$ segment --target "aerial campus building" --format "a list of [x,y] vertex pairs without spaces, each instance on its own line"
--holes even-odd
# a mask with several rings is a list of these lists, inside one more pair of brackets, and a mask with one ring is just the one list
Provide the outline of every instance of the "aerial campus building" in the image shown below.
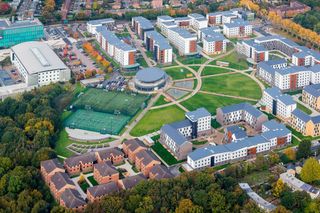
[[0,22],[0,47],[5,48],[7,48],[23,42],[40,40],[40,39],[44,37],[44,28],[42,24],[38,19],[28,20],[18,21],[12,22],[7,19],[1,19]]
[[201,42],[202,40],[203,46],[203,52],[209,55],[216,54],[218,54],[226,52],[227,43],[227,39],[220,33],[221,29],[220,31],[219,27],[206,27],[208,28],[203,28],[198,30],[198,37]]
[[242,19],[234,19],[229,23],[225,23],[223,26],[223,34],[228,38],[232,38],[247,37],[252,35],[253,31],[253,26],[249,22]]
[[135,59],[136,50],[135,48],[119,39],[114,33],[108,30],[105,26],[101,26],[96,28],[96,39],[99,43],[102,48],[106,51],[108,55],[115,59],[123,68],[128,68],[137,67],[137,62],[136,64]]
[[208,27],[208,21],[203,15],[195,13],[191,14],[190,14],[187,16],[191,19],[190,21],[190,25],[194,30],[198,31],[200,29]]
[[304,135],[309,136],[319,136],[320,134],[320,116],[311,116],[305,113],[298,109],[297,109],[293,111],[291,115],[290,124],[291,127]]
[[153,31],[154,29],[154,27],[152,23],[147,19],[141,16],[137,16],[139,17],[133,17],[132,20],[132,25],[134,30],[142,40],[143,40],[147,31]]
[[288,66],[288,64],[286,60],[284,59],[276,59],[278,60],[263,61],[258,63],[257,66],[257,76],[268,84],[270,85],[274,85],[274,81],[275,71],[277,69],[282,69]]
[[312,108],[318,111],[320,111],[320,84],[313,84],[304,87],[302,93],[302,101],[307,104]]
[[186,119],[182,121],[164,125],[160,131],[160,142],[167,150],[173,154],[176,159],[181,160],[186,158],[188,154],[192,151],[192,144],[190,140],[209,134],[211,131],[211,114],[204,108],[199,108],[196,110],[191,112],[187,112],[185,115]]
[[262,126],[262,130],[266,130],[260,134],[253,137],[245,137],[227,144],[219,145],[209,145],[203,148],[197,149],[190,153],[187,158],[187,162],[192,169],[203,169],[201,168],[216,166],[247,159],[255,157],[259,153],[265,153],[277,147],[283,146],[291,142],[292,137],[291,133],[284,125],[280,124],[273,120],[265,122]]
[[134,84],[135,88],[139,91],[147,92],[151,92],[156,91],[162,88],[166,85],[168,78],[167,74],[161,69],[156,67],[149,67],[151,68],[146,68],[139,71],[137,73],[134,79]]
[[241,15],[236,10],[234,11],[227,11],[219,12],[209,13],[206,15],[207,21],[208,19],[208,24],[211,26],[217,25],[221,25],[227,23],[231,23],[232,20],[236,19],[241,18]]
[[31,42],[26,42],[16,45],[11,48],[11,60],[14,65],[22,76],[28,86],[38,86],[45,85],[49,84],[53,82],[60,82],[69,81],[71,77],[71,73],[70,70],[61,60],[49,46],[45,43],[37,41],[29,41]]
[[97,27],[105,26],[110,27],[114,26],[115,23],[114,19],[110,18],[105,18],[107,19],[101,19],[89,21],[87,23],[87,31],[92,34],[96,34],[97,33],[96,30]]
[[245,122],[253,128],[258,131],[262,129],[262,124],[268,120],[267,116],[263,113],[251,105],[247,103],[239,103],[241,104],[236,104],[220,108],[217,109],[216,118],[217,122],[221,124],[222,125],[226,125],[235,124],[241,122]]
[[157,62],[161,64],[168,64],[172,63],[172,48],[169,43],[167,39],[165,38],[159,33],[155,31],[147,31],[145,34],[144,42],[145,42],[147,50],[153,52],[153,59]]
[[174,28],[169,28],[168,31],[168,38],[172,45],[173,44],[178,50],[180,55],[192,55],[197,53],[197,36],[192,34],[187,30],[182,28],[176,27]]
[[263,93],[263,95],[261,101],[262,106],[264,107],[266,111],[271,113],[276,116],[280,117],[282,119],[286,120],[290,119],[291,115],[292,112],[297,108],[297,104],[296,103],[290,95],[284,94],[283,95],[279,88],[273,87],[271,88],[266,88]]

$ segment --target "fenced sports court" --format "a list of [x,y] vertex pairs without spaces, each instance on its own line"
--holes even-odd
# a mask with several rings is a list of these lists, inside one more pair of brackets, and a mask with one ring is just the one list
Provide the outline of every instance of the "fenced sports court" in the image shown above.
[[130,93],[120,92],[106,91],[92,88],[83,94],[72,104],[75,109],[89,109],[95,111],[108,113],[113,114],[117,113],[118,114],[130,116],[134,116],[141,108],[145,106],[149,97],[145,95]]
[[118,114],[118,115],[106,113],[98,112],[90,110],[79,109],[70,116],[65,122],[65,126],[69,127],[70,128],[81,129],[91,131],[99,132],[103,134],[111,134],[113,135],[118,134],[131,118],[132,117],[124,115]]

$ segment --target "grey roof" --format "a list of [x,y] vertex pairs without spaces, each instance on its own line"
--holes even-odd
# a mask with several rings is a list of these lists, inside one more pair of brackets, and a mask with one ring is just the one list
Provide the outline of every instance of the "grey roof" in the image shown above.
[[300,52],[297,52],[292,55],[294,55],[298,57],[301,57],[312,56],[319,60],[320,60],[320,54],[319,52],[308,48],[304,46],[300,46],[299,48]]
[[26,70],[29,74],[33,74],[53,70],[63,69],[61,70],[68,69],[68,68],[49,46],[49,45],[43,42],[37,41],[31,41],[29,42],[25,42],[16,45],[10,48],[15,54],[15,55],[20,61]]
[[172,123],[169,124],[170,126],[176,129],[184,128],[192,125],[189,119],[184,119],[186,120],[179,121]]
[[279,102],[280,101],[287,106],[290,105],[296,104],[296,103],[290,95],[284,94],[282,96],[281,94],[278,98]]
[[319,124],[320,122],[320,115],[312,117],[311,118],[312,122],[315,124]]
[[295,109],[292,113],[292,115],[296,116],[296,117],[305,122],[309,122],[307,121],[311,120],[311,117],[299,109]]
[[282,129],[286,128],[284,124],[280,123],[275,120],[271,120],[269,121],[265,121],[267,122],[263,123],[263,127],[264,125],[267,129],[271,130],[276,129]]
[[39,20],[35,18],[36,19],[30,20],[22,20],[13,22],[13,23],[7,19],[1,19],[0,22],[0,29],[8,29],[21,28],[33,26],[43,26],[43,25]]
[[194,19],[202,19],[206,18],[202,15],[197,13],[191,13],[193,14],[188,14],[188,17],[190,17]]
[[191,34],[188,30],[184,29],[185,28],[173,27],[175,28],[171,28],[169,29],[175,32],[181,36],[182,37],[187,39],[190,38],[195,38],[196,40],[196,35]]
[[136,73],[136,79],[142,82],[148,83],[152,83],[160,80],[163,79],[167,78],[167,74],[160,68],[154,67],[148,67],[150,68],[146,68],[142,69]]
[[124,51],[135,51],[136,49],[119,39],[113,32],[108,30],[105,26],[99,26],[101,27],[97,27],[96,31],[102,35],[108,43],[109,43]]
[[152,23],[147,19],[141,16],[137,16],[139,17],[134,17],[132,18],[134,21],[139,23],[141,28],[145,30],[153,29],[154,28]]
[[231,105],[224,107],[220,108],[222,112],[226,114],[226,113],[230,113],[236,111],[243,110],[255,117],[257,118],[264,115],[262,112],[255,108],[251,105],[245,102],[243,103],[242,103]]
[[264,70],[266,72],[273,76],[274,76],[275,72],[276,69],[271,66],[265,62],[259,62],[257,66],[258,69],[260,69],[260,68]]
[[94,164],[94,170],[97,170],[100,174],[102,176],[110,176],[116,174],[118,174],[119,173],[114,166],[111,165],[113,164],[106,162],[102,163]]
[[299,45],[289,39],[283,37],[278,35],[272,35],[270,36],[265,36],[256,38],[255,41],[263,43],[264,42],[273,41],[271,40],[276,40],[280,41],[285,44],[292,47],[299,47]]
[[64,202],[66,207],[69,208],[75,208],[86,205],[86,203],[84,199],[83,199],[78,191],[74,189],[66,189],[61,195],[60,199]]
[[171,178],[175,177],[174,176],[170,171],[168,168],[163,165],[158,164],[158,165],[153,166],[150,171],[150,173],[155,174],[156,174],[155,179]]
[[51,183],[53,183],[55,187],[58,191],[64,187],[64,186],[69,185],[75,186],[73,182],[70,178],[67,173],[63,173],[59,172],[57,173],[55,173],[51,178]]
[[100,157],[100,158],[105,159],[112,158],[110,157],[122,155],[123,157],[124,153],[117,147],[113,147],[115,148],[112,148],[101,150],[97,152]]
[[146,37],[152,38],[155,43],[159,48],[159,50],[161,50],[172,49],[172,48],[169,43],[168,40],[159,33],[156,31],[147,31],[146,33]]
[[263,91],[266,93],[271,96],[271,97],[275,99],[281,95],[282,95],[282,94],[279,88],[275,87],[271,87],[273,88],[267,88]]
[[179,21],[177,22],[182,21],[189,21],[192,19],[190,17],[186,16],[184,17],[179,17],[175,18],[175,21]]
[[238,19],[234,20],[230,23],[226,23],[223,25],[229,28],[231,28],[238,27],[252,25],[247,21],[242,20],[244,19]]
[[118,185],[114,182],[113,181],[106,184],[102,184],[91,187],[87,189],[90,194],[94,197],[99,197],[107,195],[114,192],[118,192],[119,190]]
[[173,22],[163,22],[162,25],[171,26],[176,26],[177,27],[178,26],[177,23]]
[[88,24],[93,25],[100,25],[109,23],[113,23],[115,22],[114,19],[110,18],[106,18],[104,19],[92,20],[87,22]]
[[139,183],[144,180],[148,180],[147,179],[144,175],[140,174],[138,174],[138,175],[127,177],[123,179],[122,180],[123,186],[124,184],[125,189],[130,189],[137,185]]
[[221,33],[215,32],[213,32],[211,33],[205,37],[203,39],[207,41],[208,42],[222,41],[226,39],[225,38]]
[[211,145],[205,146],[207,147],[197,149],[190,153],[188,156],[189,157],[194,161],[201,159],[205,157],[208,157],[212,155],[222,153],[229,152],[229,150],[223,145],[216,145],[216,146],[209,144]]
[[48,160],[44,161],[41,161],[41,167],[43,167],[47,173],[49,173],[58,168],[58,169],[62,169],[64,170],[62,163],[56,158]]
[[68,158],[64,161],[65,163],[68,167],[72,167],[80,165],[81,161],[83,164],[88,163],[94,163],[96,160],[94,152],[90,152],[90,153],[83,154],[78,156],[73,156]]
[[266,143],[268,142],[265,138],[260,135],[257,135],[253,137],[249,137],[237,140],[236,141],[225,145],[227,148],[228,149],[233,152],[234,151],[248,147],[255,146],[262,143]]
[[247,40],[241,41],[246,44],[247,44],[247,45],[255,48],[256,50],[257,51],[261,51],[259,52],[263,51],[267,51],[267,50],[263,45],[256,43],[254,39],[250,39],[252,40]]
[[[320,72],[320,64],[316,64],[313,66],[309,67],[310,70],[314,73]],[[319,61],[320,59],[320,58],[318,59]]]
[[170,124],[168,124],[164,125],[161,129],[161,133],[162,132],[169,136],[176,144],[180,146],[181,145],[188,141],[177,129],[173,128]]
[[279,58],[281,59],[277,59],[266,61],[267,64],[271,66],[282,64],[287,64],[287,60],[283,58]]
[[313,96],[316,97],[320,97],[320,84],[315,84],[311,85],[305,86],[303,90],[304,90],[304,92],[308,93]]
[[236,139],[244,138],[247,137],[246,131],[239,126],[237,125],[232,125],[234,126],[230,126],[225,129],[228,132],[230,132],[235,135]]
[[220,28],[216,26],[210,26],[212,27],[208,27],[200,29],[199,30],[200,32],[206,35],[206,36],[216,32],[216,31],[220,31]]
[[203,107],[199,108],[194,111],[191,111],[186,113],[186,117],[192,121],[193,122],[197,121],[199,119],[204,117],[211,116],[211,114]]
[[282,129],[276,129],[268,131],[262,133],[261,136],[268,140],[275,138],[287,136],[291,132],[286,128]]
[[281,75],[286,75],[299,72],[309,71],[311,70],[306,67],[302,66],[289,66],[281,69],[276,69],[275,73],[276,72],[279,73]]
[[136,150],[137,148],[142,147],[146,148],[146,146],[141,140],[137,139],[130,139],[132,140],[128,140],[124,141],[123,145],[124,144],[129,147],[127,148],[132,151]]
[[167,15],[162,15],[164,16],[159,16],[156,18],[161,19],[167,21],[174,21],[174,17],[173,19],[172,17]]
[[157,161],[161,162],[159,160],[152,151],[148,150],[143,150],[139,152],[136,155],[137,158],[139,159],[143,159],[142,161],[143,165],[147,165],[151,163],[153,161]]

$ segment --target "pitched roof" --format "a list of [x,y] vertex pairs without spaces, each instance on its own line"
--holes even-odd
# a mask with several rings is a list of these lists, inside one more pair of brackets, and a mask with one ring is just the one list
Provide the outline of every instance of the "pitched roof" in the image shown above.
[[53,183],[56,189],[59,190],[64,187],[64,186],[69,185],[75,186],[73,182],[70,178],[67,173],[63,173],[59,172],[53,175],[51,179],[51,183]]
[[161,164],[157,165],[156,165],[151,168],[150,173],[155,174],[155,179],[171,178],[175,177],[174,176],[170,171],[168,168],[163,165],[159,165]]
[[147,31],[146,33],[146,37],[152,38],[155,43],[159,48],[159,50],[173,49],[172,48],[170,45],[168,40],[159,33],[156,31]]
[[127,177],[123,179],[122,180],[123,186],[124,184],[125,189],[130,189],[137,185],[140,182],[144,180],[148,180],[147,179],[144,175],[140,174],[137,175],[128,177]]
[[152,23],[147,19],[141,16],[136,16],[138,17],[134,17],[132,18],[134,21],[139,23],[141,28],[145,30],[148,29],[152,29],[154,28]]
[[296,117],[305,122],[308,122],[311,118],[311,117],[299,109],[295,109],[292,113],[292,115],[296,116]]
[[97,153],[100,157],[102,159],[106,159],[110,158],[114,156],[118,156],[120,155],[124,156],[124,153],[117,147],[113,147],[115,148],[111,148],[98,151]]
[[280,101],[287,106],[290,105],[296,104],[296,103],[291,96],[286,94],[283,94],[279,96],[278,99]]
[[185,120],[174,122],[175,123],[170,123],[169,125],[174,128],[177,129],[184,128],[190,126],[191,126],[191,124],[190,120],[186,119],[183,119]]
[[273,120],[268,121],[264,123],[263,122],[263,126],[270,130],[277,129],[282,129],[286,128],[284,124],[280,123],[273,119]]
[[225,131],[230,132],[235,135],[236,139],[244,138],[247,137],[246,131],[241,128],[241,127],[237,125],[232,125],[234,126],[230,126],[225,129],[227,130]]
[[168,124],[164,125],[161,129],[161,133],[162,132],[169,136],[176,144],[180,146],[181,145],[188,141],[177,129],[173,128],[170,124]]
[[279,88],[275,87],[270,87],[272,88],[267,88],[263,91],[266,93],[271,96],[271,97],[275,99],[282,94]]
[[56,158],[48,160],[44,161],[41,161],[41,167],[43,167],[47,173],[49,173],[56,169],[62,169],[64,170],[62,163]]
[[315,84],[311,85],[305,86],[303,90],[304,90],[304,92],[308,93],[315,97],[320,97],[320,84]]
[[120,173],[115,169],[117,168],[113,167],[111,163],[105,162],[106,163],[102,163],[94,164],[94,170],[97,170],[100,174],[102,176],[109,176]]
[[139,159],[143,159],[142,161],[143,165],[147,165],[151,163],[153,161],[158,161],[160,162],[158,158],[151,152],[153,151],[147,150],[143,150],[139,152],[138,152],[136,156]]
[[261,116],[266,116],[263,113],[251,105],[245,102],[242,103],[231,105],[224,107],[220,108],[223,113],[229,113],[241,110],[243,110],[255,117],[257,118]]
[[197,38],[196,35],[191,34],[189,31],[183,28],[177,27],[173,27],[175,28],[170,28],[170,30],[178,34],[180,34],[178,35],[186,39],[191,38],[197,39],[195,38]]
[[86,205],[86,203],[84,199],[83,199],[78,191],[74,189],[66,189],[61,195],[60,199],[64,202],[66,207],[69,208],[75,208]]
[[197,121],[199,119],[204,117],[211,116],[211,114],[204,108],[202,107],[195,110],[196,111],[191,111],[186,113],[186,117],[193,122]]
[[135,151],[137,148],[141,147],[145,147],[146,149],[146,145],[140,140],[136,138],[137,139],[134,139],[128,140],[123,143],[124,144],[127,146],[129,147],[127,148],[131,151]]
[[94,152],[91,152],[77,156],[75,156],[68,158],[64,161],[65,163],[68,167],[72,167],[80,165],[80,162],[84,163],[82,164],[88,163],[92,163],[96,161],[95,155]]
[[91,187],[87,189],[90,194],[94,197],[99,197],[110,194],[111,193],[119,191],[119,189],[116,183],[114,182],[110,182],[106,184],[102,184],[95,186]]

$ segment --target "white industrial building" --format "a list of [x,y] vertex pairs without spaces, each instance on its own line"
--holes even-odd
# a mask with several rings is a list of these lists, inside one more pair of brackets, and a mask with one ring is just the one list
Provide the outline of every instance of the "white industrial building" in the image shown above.
[[28,86],[32,86],[39,85],[39,86],[61,81],[69,81],[71,77],[70,70],[47,44],[43,42],[35,41],[25,42],[11,47],[11,60],[14,65],[22,76]]

